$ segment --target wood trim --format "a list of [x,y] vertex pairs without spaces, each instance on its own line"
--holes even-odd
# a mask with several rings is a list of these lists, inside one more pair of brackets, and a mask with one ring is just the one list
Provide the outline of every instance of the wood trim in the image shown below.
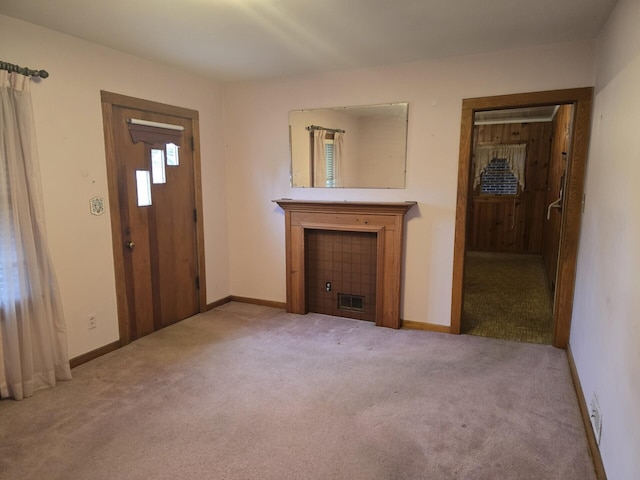
[[101,91],[101,99],[102,103],[107,103],[112,105],[141,110],[192,119],[199,119],[199,111],[185,108],[148,100],[123,95],[105,91]]
[[485,97],[468,98],[463,100],[463,109],[467,108],[476,111],[482,111],[507,108],[523,108],[535,106],[548,106],[552,105],[573,103],[582,100],[591,100],[593,93],[593,87],[582,87],[581,88],[554,90],[549,91],[533,92]]
[[258,299],[248,297],[236,296],[232,295],[229,297],[229,301],[257,305],[270,307],[282,309],[286,309],[286,303],[282,302],[273,301]]
[[452,287],[452,301],[450,334],[460,334],[463,302],[464,267],[468,222],[467,213],[472,197],[470,175],[472,148],[474,111],[470,108],[464,108],[464,100],[461,116],[461,131],[459,156],[458,181],[455,227]]
[[298,212],[327,213],[332,213],[339,212],[345,214],[367,214],[367,213],[379,215],[390,214],[404,214],[418,202],[413,201],[399,202],[362,202],[298,200],[288,199],[272,200],[286,211],[294,210]]
[[590,453],[593,461],[597,479],[600,480],[607,480],[606,473],[603,462],[590,419],[588,407],[580,381],[572,352],[570,344],[567,344],[567,356],[569,367],[579,406],[587,437]]
[[121,246],[124,241],[121,230],[120,207],[119,203],[117,169],[114,139],[112,128],[113,112],[113,106],[129,108],[181,117],[192,121],[193,142],[195,203],[198,214],[198,220],[196,224],[198,276],[199,276],[200,288],[198,295],[199,311],[203,312],[207,310],[206,295],[206,269],[204,251],[204,228],[202,220],[202,213],[203,209],[202,198],[201,163],[199,139],[199,113],[195,110],[127,96],[101,90],[101,99],[103,118],[103,128],[105,144],[105,150],[113,252],[114,256],[114,270],[116,281],[116,294],[120,341],[120,345],[127,345],[131,340],[129,334],[130,317],[124,280],[125,274],[125,264]]
[[121,246],[123,241],[120,228],[121,222],[117,176],[117,164],[115,160],[115,145],[112,126],[113,120],[113,104],[104,99],[105,92],[101,92],[102,98],[103,129],[104,133],[109,205],[112,237],[112,247],[114,259],[114,266],[118,321],[119,335],[120,341],[124,346],[130,342],[129,327],[129,314],[126,288],[124,281],[116,281],[125,278],[124,258]]
[[450,327],[446,325],[442,325],[408,320],[401,320],[402,328],[405,329],[418,330],[435,332],[440,333],[450,333]]
[[70,359],[69,363],[71,368],[74,368],[85,363],[95,359],[101,356],[116,350],[121,347],[121,343],[119,340],[98,348],[91,351]]
[[459,334],[461,327],[464,275],[464,259],[465,255],[468,217],[467,213],[471,195],[469,188],[470,179],[471,147],[473,136],[473,117],[475,112],[496,109],[565,104],[574,104],[575,117],[569,163],[572,169],[567,173],[566,200],[563,210],[562,229],[554,318],[555,331],[553,345],[559,348],[566,348],[569,338],[572,309],[583,191],[591,119],[592,87],[466,99],[462,100],[461,124],[454,248],[451,320],[451,333]]
[[563,203],[556,283],[554,311],[554,346],[565,349],[569,341],[573,304],[575,279],[576,275],[578,247],[582,214],[582,206],[584,191],[584,185],[591,119],[592,101],[591,98],[577,101],[574,105],[574,118],[566,174],[566,190]]
[[209,311],[232,301],[232,297],[231,296],[227,296],[216,301],[210,303],[206,305],[206,307],[205,311]]
[[197,116],[198,112],[195,112],[196,117],[192,119],[193,143],[194,169],[195,204],[197,209],[197,224],[196,228],[198,273],[199,281],[199,308],[200,312],[207,311],[206,285],[207,287],[206,277],[205,244],[203,218],[202,182],[201,169],[201,162],[200,143],[199,120]]

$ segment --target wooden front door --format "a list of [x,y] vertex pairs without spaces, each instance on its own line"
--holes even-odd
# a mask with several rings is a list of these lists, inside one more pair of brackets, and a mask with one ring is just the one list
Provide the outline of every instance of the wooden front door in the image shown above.
[[[124,344],[200,312],[200,285],[198,245],[198,203],[196,184],[197,175],[194,151],[194,126],[191,118],[155,111],[152,105],[143,108],[119,105],[111,103],[105,116],[105,132],[109,130],[107,152],[111,181],[117,184],[109,191],[117,197],[111,201],[114,248],[119,299],[120,335]],[[119,260],[122,270],[118,275]]]

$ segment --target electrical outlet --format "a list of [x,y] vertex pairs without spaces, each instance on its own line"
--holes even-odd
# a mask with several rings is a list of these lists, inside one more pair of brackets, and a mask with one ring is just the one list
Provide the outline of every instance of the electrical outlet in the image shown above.
[[326,292],[330,292],[332,288],[332,286],[331,282],[326,282],[325,286],[325,290]]
[[589,408],[589,414],[595,438],[597,444],[599,445],[601,436],[602,426],[602,417],[600,408],[598,398],[595,392],[594,392]]
[[88,328],[89,330],[97,328],[97,323],[96,316],[95,314],[92,314],[88,315]]

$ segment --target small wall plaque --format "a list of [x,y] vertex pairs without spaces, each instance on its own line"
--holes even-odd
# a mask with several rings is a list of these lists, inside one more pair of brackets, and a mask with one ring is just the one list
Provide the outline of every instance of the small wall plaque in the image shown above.
[[90,211],[92,215],[94,215],[98,216],[103,214],[105,209],[104,206],[104,199],[100,197],[94,197],[90,199]]

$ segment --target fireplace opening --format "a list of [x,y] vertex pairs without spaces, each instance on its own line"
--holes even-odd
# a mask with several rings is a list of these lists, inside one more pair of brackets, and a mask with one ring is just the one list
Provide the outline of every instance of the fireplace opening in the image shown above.
[[377,244],[377,234],[372,232],[344,231],[312,229],[305,229],[305,290],[307,311],[370,321],[375,321],[376,317]]

